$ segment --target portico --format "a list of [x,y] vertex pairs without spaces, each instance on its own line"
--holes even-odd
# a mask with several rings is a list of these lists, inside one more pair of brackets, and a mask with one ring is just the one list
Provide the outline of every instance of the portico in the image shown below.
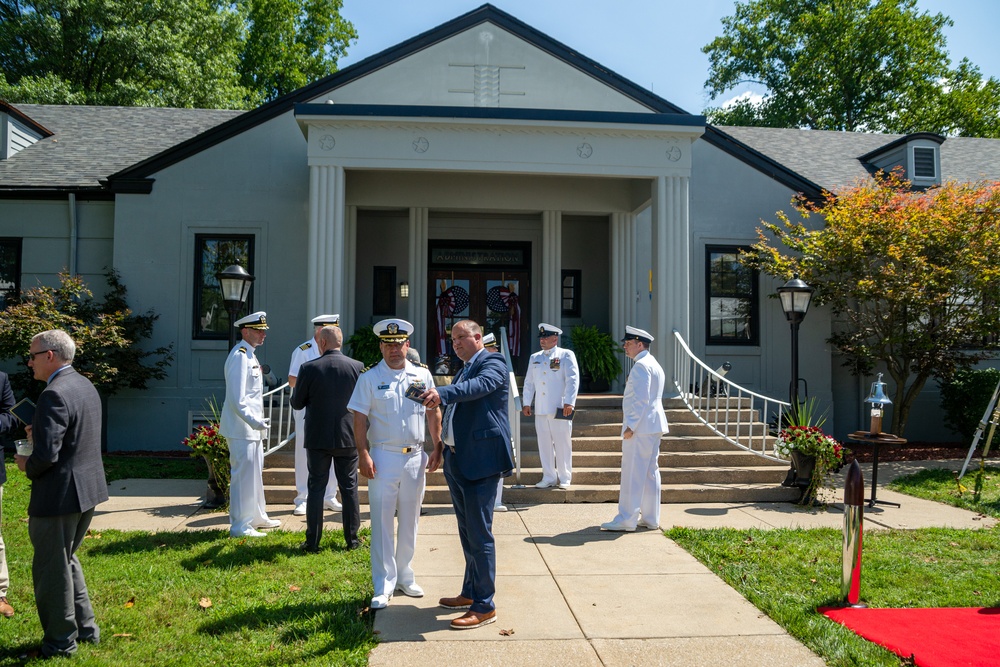
[[[368,274],[359,269],[359,224],[365,226],[365,211],[406,211],[406,251],[400,269],[410,288],[406,314],[415,327],[414,338],[423,346],[435,333],[429,330],[427,312],[437,295],[428,293],[428,250],[431,239],[519,241],[532,243],[529,321],[562,322],[562,256],[565,236],[574,234],[574,216],[594,216],[607,220],[608,237],[587,239],[589,254],[608,257],[608,312],[598,314],[614,333],[634,321],[639,293],[647,291],[636,260],[637,244],[651,243],[653,335],[667,341],[673,328],[689,335],[689,182],[691,170],[691,145],[704,131],[703,117],[679,114],[458,107],[331,104],[299,104],[294,115],[306,139],[310,179],[309,195],[308,312],[340,312],[346,332],[355,330],[370,315],[356,297]],[[652,239],[637,238],[636,216],[647,207],[651,210]],[[501,223],[486,223],[479,216],[500,216]],[[504,216],[518,217],[506,226]]]

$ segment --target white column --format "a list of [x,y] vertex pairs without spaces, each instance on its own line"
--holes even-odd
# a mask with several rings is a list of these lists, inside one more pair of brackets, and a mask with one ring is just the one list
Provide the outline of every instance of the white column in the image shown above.
[[344,168],[337,166],[310,166],[309,242],[307,299],[310,312],[317,314],[326,313],[344,313],[346,302],[344,296],[346,292],[345,271],[345,227]]
[[637,293],[635,231],[635,213],[612,213],[611,218],[611,327],[611,336],[617,340],[622,336],[626,325],[634,325]]
[[357,282],[356,267],[357,241],[357,207],[352,205],[346,207],[345,216],[345,238],[344,285],[345,303],[344,310],[341,314],[341,326],[345,339],[352,335],[358,326],[356,311],[356,286]]
[[543,211],[542,219],[543,225],[542,260],[542,300],[541,321],[561,328],[561,276],[562,220],[561,211]]
[[406,306],[406,319],[414,325],[411,345],[420,352],[422,361],[429,365],[433,363],[433,359],[423,359],[427,349],[428,287],[427,258],[429,227],[429,209],[425,207],[409,208],[409,246],[408,269],[406,274],[409,285],[409,296]]
[[656,177],[653,186],[652,235],[653,249],[652,259],[653,281],[652,334],[656,340],[653,350],[667,377],[667,394],[673,394],[673,329],[677,329],[686,340],[690,340],[690,284],[689,219],[689,176]]

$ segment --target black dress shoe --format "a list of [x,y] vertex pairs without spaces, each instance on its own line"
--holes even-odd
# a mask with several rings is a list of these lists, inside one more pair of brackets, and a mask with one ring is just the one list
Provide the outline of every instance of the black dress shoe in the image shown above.
[[314,546],[304,542],[299,545],[299,550],[305,553],[318,553],[322,550],[318,546]]

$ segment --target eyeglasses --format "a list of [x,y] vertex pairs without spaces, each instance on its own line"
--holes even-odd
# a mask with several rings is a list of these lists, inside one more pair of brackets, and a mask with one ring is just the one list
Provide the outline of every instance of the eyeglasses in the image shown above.
[[37,355],[46,353],[54,350],[50,349],[46,349],[36,352],[29,352],[29,355],[30,359],[34,360]]

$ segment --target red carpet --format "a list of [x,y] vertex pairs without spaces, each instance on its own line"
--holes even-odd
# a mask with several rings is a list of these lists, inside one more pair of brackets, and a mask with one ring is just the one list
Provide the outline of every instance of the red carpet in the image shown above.
[[868,640],[884,647],[903,658],[913,656],[917,667],[989,667],[1000,665],[1000,608],[926,608],[904,609],[858,609],[821,607],[818,611]]

